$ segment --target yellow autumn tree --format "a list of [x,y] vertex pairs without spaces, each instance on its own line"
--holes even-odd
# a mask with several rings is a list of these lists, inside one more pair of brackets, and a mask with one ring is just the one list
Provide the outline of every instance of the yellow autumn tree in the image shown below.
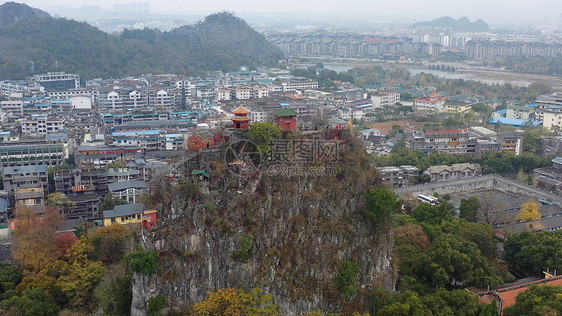
[[39,211],[28,207],[22,206],[15,209],[15,218],[12,223],[14,232],[14,238],[12,246],[12,256],[17,265],[26,271],[37,273],[55,262],[57,258],[56,237],[56,230],[63,221],[56,209],[47,206]]
[[517,220],[526,221],[533,221],[541,218],[541,215],[539,211],[539,203],[533,198],[532,198],[528,201],[523,203],[520,211],[517,216]]
[[261,288],[255,288],[248,292],[229,288],[220,289],[215,292],[209,292],[209,297],[203,301],[195,304],[191,311],[192,315],[207,316],[216,316],[220,315],[231,316],[238,316],[279,315],[278,306],[273,303],[273,295],[265,293]]
[[220,289],[215,292],[209,292],[208,298],[201,302],[197,303],[193,306],[192,313],[193,315],[208,316],[220,315],[229,316],[242,316],[244,309],[237,290],[230,288]]
[[539,211],[540,204],[533,198],[528,201],[523,203],[521,209],[516,218],[518,220],[526,222],[529,222],[528,225],[530,229],[535,229],[539,228],[539,225],[532,222],[541,218],[541,215]]

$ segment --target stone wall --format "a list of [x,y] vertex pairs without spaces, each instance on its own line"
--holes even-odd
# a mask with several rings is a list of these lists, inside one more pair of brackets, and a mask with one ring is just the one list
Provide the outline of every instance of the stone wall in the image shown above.
[[503,177],[499,175],[493,174],[468,179],[447,181],[420,185],[396,189],[395,192],[399,195],[410,193],[414,195],[432,195],[436,192],[440,195],[474,191],[481,189],[496,189],[548,201],[553,203],[562,204],[562,197],[538,189],[532,186]]

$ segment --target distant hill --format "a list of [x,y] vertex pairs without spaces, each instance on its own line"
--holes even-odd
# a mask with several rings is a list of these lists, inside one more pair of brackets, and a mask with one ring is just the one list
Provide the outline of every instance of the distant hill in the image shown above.
[[49,19],[52,18],[50,14],[41,10],[29,7],[28,5],[12,2],[6,2],[0,6],[0,26],[12,25],[18,22],[27,20],[32,19],[41,18],[45,18]]
[[473,22],[470,21],[467,17],[463,17],[457,20],[447,16],[428,21],[415,23],[413,27],[441,28],[449,28],[455,31],[466,32],[487,32],[491,30],[488,25],[484,20],[480,19]]
[[35,18],[22,21],[16,16],[11,16],[11,6],[2,5],[0,9],[0,16],[5,16],[7,22],[12,17],[17,22],[0,26],[0,79],[21,79],[28,75],[50,71],[64,71],[78,74],[85,79],[99,77],[118,77],[148,73],[164,73],[195,74],[199,71],[212,70],[233,71],[242,66],[275,65],[283,56],[282,52],[242,20],[228,13],[218,13],[207,17],[196,25],[182,27],[169,32],[148,29],[140,30],[128,30],[117,36],[107,34],[88,24],[66,19],[50,18]]

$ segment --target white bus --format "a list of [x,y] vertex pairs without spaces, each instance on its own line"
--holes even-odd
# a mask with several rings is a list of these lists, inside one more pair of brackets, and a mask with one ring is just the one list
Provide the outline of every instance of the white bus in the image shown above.
[[417,196],[418,200],[421,202],[429,203],[431,205],[437,205],[439,200],[438,199],[438,198],[431,196],[421,195],[421,194]]

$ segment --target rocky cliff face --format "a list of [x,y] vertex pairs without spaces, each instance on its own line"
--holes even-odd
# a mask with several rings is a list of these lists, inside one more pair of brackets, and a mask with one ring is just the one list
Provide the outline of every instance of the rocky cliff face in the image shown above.
[[[393,291],[395,284],[395,272],[392,265],[393,232],[390,220],[381,227],[376,227],[364,216],[365,196],[369,189],[380,184],[378,174],[370,167],[360,147],[349,141],[345,152],[334,166],[338,175],[308,176],[270,176],[263,172],[242,180],[229,173],[221,163],[212,163],[206,167],[212,175],[209,181],[189,177],[176,185],[158,187],[168,193],[157,195],[159,199],[168,194],[171,202],[163,215],[165,224],[142,237],[146,248],[160,250],[161,256],[159,272],[153,277],[135,275],[132,315],[145,315],[148,299],[153,296],[166,296],[175,308],[205,299],[209,291],[230,287],[248,290],[258,286],[272,294],[283,315],[297,315],[312,310],[321,310],[327,312],[342,312],[368,309],[368,292],[377,285]],[[356,262],[361,270],[357,286],[357,294],[348,299],[334,287],[333,280],[340,269],[342,259]]]

